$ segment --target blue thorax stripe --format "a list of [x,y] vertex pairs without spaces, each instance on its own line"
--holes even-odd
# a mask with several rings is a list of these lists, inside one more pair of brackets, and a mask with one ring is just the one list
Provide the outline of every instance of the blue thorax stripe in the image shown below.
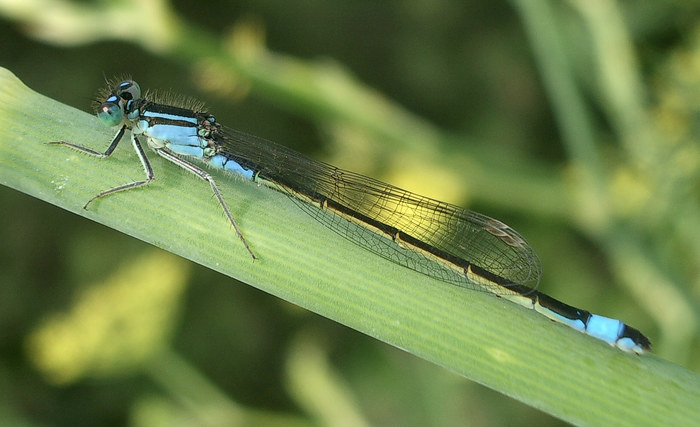
[[198,120],[194,112],[185,109],[159,104],[151,103],[145,106],[141,114],[142,117],[149,118],[153,120],[152,124],[165,124],[181,126],[197,126]]

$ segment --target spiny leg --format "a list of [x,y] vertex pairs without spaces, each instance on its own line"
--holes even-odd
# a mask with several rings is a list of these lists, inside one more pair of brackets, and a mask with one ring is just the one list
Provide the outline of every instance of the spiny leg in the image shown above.
[[[136,135],[132,134],[131,138],[133,148],[140,160],[146,174],[146,179],[144,180],[137,181],[110,189],[104,191],[91,198],[83,207],[87,210],[87,206],[94,201],[102,197],[122,191],[142,186],[151,182],[155,176],[151,165]],[[108,150],[109,154],[105,153],[105,157],[112,153]]]
[[[142,164],[147,177],[145,180],[137,181],[103,191],[90,199],[83,207],[86,210],[90,203],[102,197],[115,193],[145,185],[151,182],[154,178],[154,173],[152,168],[143,149],[136,136],[132,133],[131,137],[133,147]],[[56,141],[46,143],[52,145],[63,145],[84,153],[98,157],[103,158],[109,157],[114,151],[121,140],[127,127],[123,125],[115,135],[107,150],[103,153],[66,141]]]
[[104,153],[101,153],[92,149],[69,142],[65,141],[55,141],[47,142],[48,145],[63,145],[85,153],[91,155],[98,157],[103,158],[109,157],[113,152],[121,140],[126,130],[126,126],[124,124],[120,129],[115,135],[112,141],[107,149]]
[[193,173],[202,179],[208,182],[221,205],[226,215],[233,226],[236,233],[254,260],[257,258],[249,246],[231,213],[224,199],[213,178],[210,174],[196,166],[165,150],[161,149],[154,149],[160,156]]

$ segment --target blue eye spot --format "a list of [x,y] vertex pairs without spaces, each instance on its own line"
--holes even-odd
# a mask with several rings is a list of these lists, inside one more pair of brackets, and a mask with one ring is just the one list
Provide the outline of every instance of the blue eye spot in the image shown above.
[[141,91],[140,87],[136,82],[132,81],[125,81],[120,84],[116,93],[119,97],[125,100],[130,100],[139,99],[141,96]]

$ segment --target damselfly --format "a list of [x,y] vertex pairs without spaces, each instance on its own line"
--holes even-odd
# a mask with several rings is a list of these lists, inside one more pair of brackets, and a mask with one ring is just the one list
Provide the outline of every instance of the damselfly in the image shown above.
[[106,151],[100,152],[65,141],[53,142],[99,157],[110,157],[128,129],[133,147],[146,172],[147,178],[102,191],[87,202],[85,208],[96,199],[118,192],[144,186],[153,180],[154,172],[138,138],[145,137],[149,147],[162,157],[208,182],[239,238],[252,257],[256,257],[245,239],[212,176],[188,159],[195,159],[214,167],[230,171],[286,194],[304,211],[329,228],[372,252],[403,266],[455,285],[488,292],[535,310],[549,318],[600,339],[625,351],[642,353],[650,348],[650,341],[642,333],[618,320],[604,317],[565,304],[536,290],[541,274],[540,262],[534,250],[515,230],[493,218],[446,203],[418,195],[391,185],[314,160],[278,144],[223,126],[201,107],[182,108],[157,102],[149,93],[142,97],[139,85],[131,79],[111,84],[101,98],[102,103],[97,110],[97,116],[107,126],[120,127]]

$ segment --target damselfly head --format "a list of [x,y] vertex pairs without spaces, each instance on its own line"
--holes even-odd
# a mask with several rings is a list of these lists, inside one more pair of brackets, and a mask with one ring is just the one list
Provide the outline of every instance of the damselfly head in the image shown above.
[[107,88],[102,90],[98,95],[95,105],[96,114],[101,121],[106,125],[110,127],[117,126],[123,122],[125,115],[125,109],[129,103],[141,97],[141,91],[140,86],[136,82],[125,76],[108,82]]

